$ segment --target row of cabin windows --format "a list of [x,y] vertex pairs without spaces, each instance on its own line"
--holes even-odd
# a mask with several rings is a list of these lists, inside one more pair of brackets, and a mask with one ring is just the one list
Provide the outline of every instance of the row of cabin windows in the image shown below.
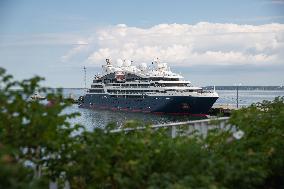
[[89,92],[92,93],[104,93],[104,90],[102,89],[89,89]]
[[110,95],[111,97],[122,98],[144,98],[144,96],[140,95]]
[[103,86],[101,85],[91,85],[91,88],[103,88]]
[[108,84],[108,86],[113,86],[128,87],[138,87],[136,86],[141,87],[145,87],[154,86],[154,84],[142,84],[136,83],[138,84]]
[[199,92],[203,90],[196,90],[190,89],[182,90],[170,89],[165,90],[168,91],[173,91],[186,92],[195,92],[193,91]]
[[179,79],[177,78],[166,78],[160,77],[158,78],[150,78],[150,80],[155,81],[161,81],[159,80],[166,81],[179,81]]
[[93,80],[93,83],[101,83],[103,81],[101,80]]
[[184,83],[157,83],[153,84],[155,83],[147,84],[142,84],[136,83],[138,84],[108,84],[111,86],[129,87],[147,87],[151,86],[164,87],[183,87],[190,86],[190,84]]
[[[106,91],[110,93],[125,94],[137,94],[147,92],[161,92],[166,93],[166,91],[177,91],[174,89],[170,89],[165,91],[153,90],[137,90],[129,91],[113,90],[108,90]],[[104,93],[104,90],[102,89],[89,89],[89,92],[92,93]],[[198,92],[202,92],[202,90],[193,90],[189,89],[187,90],[182,90],[182,92],[191,92],[195,91]]]
[[163,84],[159,84],[156,86],[165,87],[183,87],[190,86],[190,84],[184,83],[161,83]]
[[160,92],[157,90],[142,90],[128,91],[113,90],[108,90],[106,91],[110,93],[123,94],[137,94],[147,92]]
[[[155,83],[142,84],[138,83],[129,84],[123,83],[108,83],[107,86],[123,86],[121,87],[128,86],[139,86],[141,87],[156,86],[166,87],[171,86],[191,86],[191,84],[189,83],[159,83],[155,82]],[[90,86],[93,88],[102,88],[104,87],[100,84],[95,84]]]
[[[164,77],[158,78],[138,78],[132,77],[134,78],[128,78],[124,81],[136,81],[134,80],[146,81],[150,80],[155,81],[161,81],[159,80],[168,81],[179,81],[179,79],[177,78],[162,78]],[[104,81],[104,82],[108,82],[109,83],[111,81],[118,81],[115,79],[99,79],[97,80],[93,80],[93,83],[100,83]]]
[[[140,80],[141,81],[145,81],[140,79],[140,78],[130,78],[132,79],[127,79],[119,81],[116,79],[105,79],[101,82],[107,83],[105,84],[110,83],[119,82],[120,83],[132,81]],[[97,80],[96,82],[98,82]]]

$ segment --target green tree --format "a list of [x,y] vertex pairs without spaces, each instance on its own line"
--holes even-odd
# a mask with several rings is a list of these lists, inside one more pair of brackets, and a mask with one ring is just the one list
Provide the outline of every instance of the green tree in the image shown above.
[[25,188],[37,189],[41,188],[42,185],[46,185],[44,179],[33,180],[33,174],[32,170],[24,166],[20,163],[17,161],[17,157],[16,155],[18,154],[17,150],[12,150],[12,148],[4,145],[0,143],[0,188],[19,189],[27,189]]
[[[262,188],[284,188],[284,133],[284,97],[278,97],[273,101],[263,101],[262,103],[258,103],[254,104],[247,108],[244,108],[240,110],[235,112],[230,119],[231,124],[236,125],[240,129],[244,131],[245,133],[244,139],[239,142],[238,146],[239,150],[245,153],[247,158],[251,158],[252,163],[256,164],[253,171],[257,171],[256,175],[263,175],[261,177]],[[233,144],[231,147],[232,148],[236,147]]]
[[[33,178],[36,179],[46,177],[52,180],[58,179],[63,176],[66,168],[69,164],[71,155],[73,153],[76,144],[75,139],[72,135],[74,131],[79,129],[78,125],[72,125],[67,121],[68,119],[78,115],[77,113],[67,114],[63,114],[62,111],[71,104],[63,98],[60,90],[55,91],[47,88],[40,87],[39,82],[43,79],[39,77],[35,77],[29,80],[15,81],[11,75],[7,75],[4,69],[0,69],[0,142],[4,145],[8,145],[13,149],[17,149],[17,161],[23,164],[30,164],[34,171]],[[31,96],[35,94],[35,92],[44,93],[46,96],[48,103],[37,100],[31,100]]]

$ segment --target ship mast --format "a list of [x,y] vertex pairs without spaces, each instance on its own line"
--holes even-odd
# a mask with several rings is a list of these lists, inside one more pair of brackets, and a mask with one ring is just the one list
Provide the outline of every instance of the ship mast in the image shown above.
[[86,69],[85,65],[83,69],[84,71],[84,89],[86,90],[87,89],[86,84]]

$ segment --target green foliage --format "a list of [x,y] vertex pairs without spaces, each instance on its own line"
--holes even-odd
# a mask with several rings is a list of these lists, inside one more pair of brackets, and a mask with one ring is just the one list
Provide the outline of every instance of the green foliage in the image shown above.
[[[17,161],[23,164],[28,163],[34,168],[34,174],[33,176],[35,179],[47,177],[51,179],[57,178],[62,174],[64,167],[70,161],[69,157],[73,150],[74,139],[71,137],[71,133],[79,127],[77,126],[71,126],[67,119],[75,116],[78,114],[62,114],[62,112],[70,103],[63,99],[60,91],[53,91],[49,89],[40,87],[39,82],[43,79],[39,77],[35,77],[29,80],[18,81],[14,81],[12,76],[6,74],[4,69],[0,69],[0,142],[3,144],[17,150]],[[36,92],[41,92],[45,93],[49,102],[45,103],[37,100],[31,100],[31,96]]]
[[33,175],[33,172],[29,169],[25,167],[17,161],[15,156],[13,155],[17,154],[17,152],[9,147],[5,146],[4,145],[0,143],[0,188],[19,189],[23,189],[28,188],[35,189],[40,188],[40,185],[44,184],[44,180],[42,179],[34,180],[32,179]]
[[[116,133],[110,133],[97,129],[91,133],[86,132],[82,133],[83,140],[82,145],[78,154],[73,160],[78,163],[73,166],[72,175],[72,185],[89,186],[97,188],[165,188],[175,187],[174,182],[182,186],[184,181],[193,186],[206,186],[210,179],[207,175],[207,171],[201,172],[198,171],[205,169],[208,162],[203,158],[209,155],[206,151],[201,150],[201,144],[197,140],[183,137],[184,138],[171,139],[166,131],[153,131],[149,128],[145,130],[126,133],[122,132]],[[196,179],[189,177],[197,175]],[[194,180],[194,183],[189,182]]]
[[255,161],[260,161],[258,165],[258,174],[262,174],[264,187],[262,188],[284,188],[284,142],[284,97],[278,97],[273,101],[264,101],[261,103],[254,104],[248,108],[244,108],[238,111],[233,114],[230,120],[231,124],[236,125],[245,132],[245,136],[243,140],[240,141],[238,146],[239,150],[246,152],[246,157],[251,158],[255,158],[254,163],[258,163]]
[[[244,131],[244,137],[239,140],[234,139],[231,132],[216,130],[210,131],[205,139],[196,135],[189,137],[182,134],[174,138],[170,137],[166,129],[152,130],[149,126],[142,130],[123,132],[112,132],[116,125],[110,124],[104,130],[99,129],[89,132],[77,125],[72,125],[67,121],[78,114],[63,114],[62,111],[71,104],[62,97],[61,91],[53,91],[49,89],[40,87],[39,82],[43,79],[38,77],[19,82],[13,80],[12,76],[6,74],[4,69],[0,69],[0,188],[47,188],[50,180],[57,181],[61,189],[64,181],[68,180],[72,188],[209,188],[284,188],[284,147],[284,98],[277,98],[272,102],[265,101],[234,112],[230,119],[230,124],[234,125],[236,129]],[[36,91],[45,93],[51,103],[47,104],[30,98]],[[145,126],[145,122],[129,121],[123,128],[131,129],[140,126]]]

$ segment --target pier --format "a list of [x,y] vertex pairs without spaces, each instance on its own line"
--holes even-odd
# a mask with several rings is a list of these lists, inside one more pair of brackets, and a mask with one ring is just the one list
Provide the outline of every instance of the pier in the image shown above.
[[210,114],[208,115],[214,116],[218,116],[218,115],[229,117],[233,111],[239,109],[236,107],[231,105],[225,104],[221,105],[215,105],[210,109],[208,113]]

